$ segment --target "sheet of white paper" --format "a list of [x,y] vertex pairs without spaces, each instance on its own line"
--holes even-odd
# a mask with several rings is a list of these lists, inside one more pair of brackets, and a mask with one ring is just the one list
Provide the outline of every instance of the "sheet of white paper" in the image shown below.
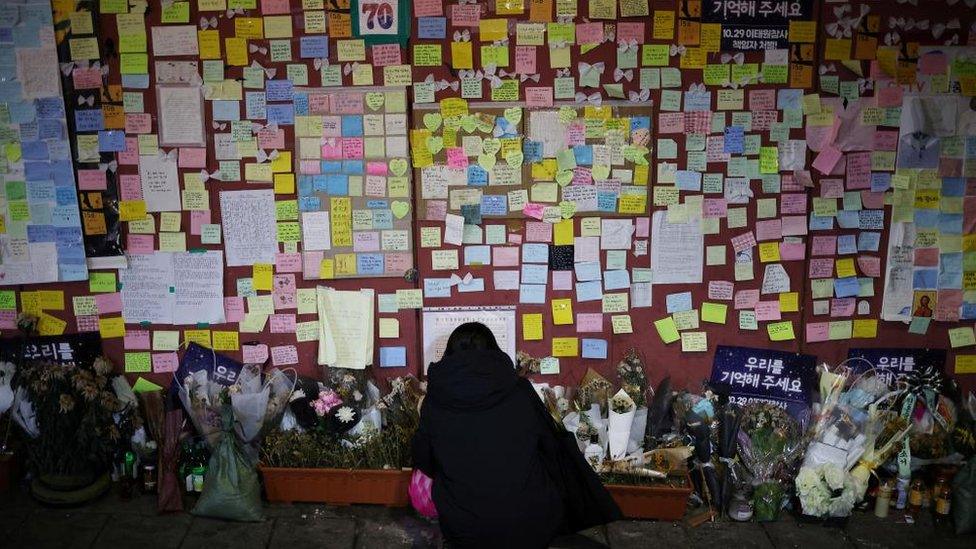
[[147,155],[139,157],[139,173],[147,212],[178,211],[182,209],[181,198],[179,186],[178,165],[176,157],[171,159],[168,155]]
[[651,254],[652,284],[701,283],[703,278],[704,243],[699,220],[695,219],[683,224],[667,223],[667,211],[655,211],[652,217],[651,242]]
[[274,263],[278,249],[276,229],[276,218],[274,193],[272,189],[229,191],[220,191],[221,213],[227,258],[227,266],[244,266],[259,263]]
[[317,298],[319,318],[319,331],[318,364],[332,367],[356,369],[364,369],[373,362],[374,318],[375,302],[373,289],[364,289],[357,291],[340,291],[320,285],[317,289]]
[[331,237],[330,214],[328,211],[310,211],[302,213],[302,247],[303,251],[318,251],[331,249]]
[[179,25],[171,26],[152,26],[152,33],[153,55],[156,57],[186,55],[196,56],[199,52],[198,48],[197,29],[196,25]]
[[223,297],[223,251],[212,250],[202,253],[172,253],[173,269],[175,276],[175,311],[179,312],[174,319],[174,324],[183,325],[200,323],[219,324],[225,322]]
[[206,146],[203,114],[203,95],[200,86],[160,86],[158,90],[159,106],[159,144],[163,146]]
[[119,279],[123,304],[123,317],[127,323],[149,322],[153,324],[174,324],[175,284],[175,274],[172,254],[167,252],[157,252],[152,254],[129,255],[128,260],[128,268],[119,270]]
[[916,239],[915,223],[893,222],[890,226],[884,288],[881,315],[882,320],[889,321],[910,321],[912,316],[913,294],[913,279],[914,243]]
[[516,341],[515,334],[516,315],[514,306],[486,306],[482,307],[446,307],[424,308],[422,314],[423,340],[423,361],[425,374],[430,363],[438,361],[442,358],[449,336],[457,326],[469,322],[480,322],[492,331],[501,350],[510,356],[514,366]]

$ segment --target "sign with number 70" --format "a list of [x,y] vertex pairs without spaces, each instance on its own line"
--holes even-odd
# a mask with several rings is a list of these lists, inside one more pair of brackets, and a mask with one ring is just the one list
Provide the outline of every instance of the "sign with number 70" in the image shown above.
[[405,42],[409,34],[410,24],[410,0],[351,0],[350,5],[353,33],[355,37],[365,39],[367,45],[381,43]]

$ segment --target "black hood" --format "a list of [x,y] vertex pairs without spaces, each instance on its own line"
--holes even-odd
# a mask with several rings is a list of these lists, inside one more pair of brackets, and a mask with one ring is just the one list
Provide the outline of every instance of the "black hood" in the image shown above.
[[462,351],[454,355],[444,357],[441,361],[431,364],[428,370],[428,389],[427,398],[444,408],[469,410],[489,408],[508,396],[516,387],[520,379],[516,373],[511,359],[504,352],[493,350]]

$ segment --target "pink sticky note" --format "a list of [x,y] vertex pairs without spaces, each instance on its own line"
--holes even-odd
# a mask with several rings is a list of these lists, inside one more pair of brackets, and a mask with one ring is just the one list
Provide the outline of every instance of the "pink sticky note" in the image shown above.
[[829,322],[820,322],[818,323],[810,323],[806,324],[806,342],[819,342],[828,341],[829,337]]
[[495,267],[510,267],[519,265],[519,248],[510,246],[497,246],[492,248],[492,262]]
[[576,331],[582,333],[594,333],[603,331],[603,315],[600,313],[577,313],[576,318]]
[[127,244],[126,249],[127,253],[135,255],[146,255],[154,253],[155,249],[154,240],[154,235],[142,234],[128,234],[126,240]]
[[178,357],[176,352],[168,352],[164,353],[152,353],[152,367],[154,373],[162,373],[175,372],[178,368],[179,362]]
[[572,271],[552,271],[552,289],[556,291],[568,291],[573,289],[573,276]]
[[898,131],[889,131],[879,130],[875,132],[873,142],[874,149],[878,150],[895,151],[897,147]]
[[523,213],[528,216],[537,219],[541,220],[543,217],[543,213],[544,207],[542,204],[532,203],[530,202],[525,204],[523,208]]
[[382,67],[402,64],[402,58],[401,49],[398,44],[376,44],[372,46],[372,62],[374,66]]
[[75,90],[98,89],[102,86],[102,77],[101,70],[97,68],[89,68],[87,69],[75,68],[72,72],[73,85]]
[[807,230],[806,217],[802,215],[795,215],[791,216],[784,216],[782,219],[782,232],[783,236],[792,236],[807,235]]
[[938,290],[936,309],[934,313],[933,320],[941,322],[956,322],[960,320],[960,310],[963,300],[963,290],[949,289],[947,290]]
[[151,114],[147,113],[127,113],[125,116],[125,123],[124,128],[126,134],[147,134],[152,132],[152,121]]
[[914,251],[914,265],[918,267],[935,267],[939,266],[939,248],[916,248]]
[[139,200],[143,199],[143,195],[140,176],[137,174],[123,174],[119,176],[119,191],[121,200]]
[[727,200],[724,198],[706,198],[703,202],[703,217],[708,218],[721,218],[727,216]]
[[303,278],[307,280],[316,279],[320,278],[321,262],[324,257],[324,252],[320,251],[310,251],[302,253],[303,269]]
[[772,89],[764,89],[762,90],[750,90],[748,95],[749,101],[749,107],[752,111],[775,110],[776,106],[775,102],[776,90]]
[[179,148],[178,167],[183,168],[206,168],[206,148]]
[[761,301],[757,303],[755,309],[757,321],[773,321],[781,319],[780,304],[778,300],[776,301]]
[[525,87],[525,99],[528,107],[549,107],[553,106],[553,87],[544,87],[534,86],[534,87]]
[[[100,328],[99,325],[99,319],[98,315],[80,315],[76,317],[76,323],[77,331],[82,333],[91,332],[98,332]],[[1,325],[0,328],[4,328]]]
[[16,329],[16,320],[17,312],[14,310],[0,310],[0,329]]
[[482,6],[481,4],[472,4],[468,5],[451,5],[451,25],[457,27],[476,27],[479,25]]
[[663,112],[659,114],[659,133],[663,134],[680,133],[684,132],[684,112]]
[[190,213],[190,235],[200,235],[201,231],[202,225],[211,223],[211,210],[192,210]]
[[635,238],[647,238],[649,235],[649,231],[650,219],[647,217],[640,217],[635,220]]
[[267,344],[251,344],[242,346],[242,359],[244,363],[251,364],[262,364],[268,359],[269,351]]
[[285,148],[284,134],[284,130],[280,128],[276,130],[273,128],[262,128],[257,134],[258,147],[262,149],[281,149]]
[[321,173],[321,162],[316,160],[301,160],[299,164],[299,173],[303,175],[313,175]]
[[832,298],[830,301],[830,316],[835,318],[842,317],[851,317],[854,313],[856,302],[855,298],[851,297],[846,298]]
[[523,241],[523,236],[519,233],[508,233],[507,238],[508,243],[513,244],[520,245]]
[[120,292],[114,292],[112,293],[106,293],[96,294],[94,297],[97,310],[102,315],[107,314],[121,312],[123,306]]
[[261,12],[263,15],[284,14],[290,13],[289,0],[261,0]]
[[301,254],[297,252],[293,253],[280,253],[276,254],[275,271],[283,273],[296,273],[302,271],[302,261]]
[[642,22],[627,22],[621,21],[617,23],[617,41],[627,43],[634,42],[641,44],[645,42],[645,24]]
[[576,43],[581,45],[586,44],[599,44],[603,42],[605,36],[602,22],[593,22],[589,23],[580,23],[576,24]]
[[862,205],[864,209],[877,209],[879,210],[884,208],[884,200],[885,192],[872,192],[868,190],[862,190],[861,195]]
[[822,174],[829,174],[840,159],[842,154],[839,150],[831,145],[827,145],[817,156],[811,165]]
[[296,317],[294,314],[284,314],[276,313],[269,316],[270,330],[271,333],[295,333]]
[[760,241],[779,240],[782,236],[782,221],[779,219],[771,219],[765,220],[757,221],[755,230],[756,240]]
[[871,152],[855,152],[846,154],[847,165],[846,168],[846,185],[848,189],[862,189],[871,187]]
[[351,138],[342,138],[342,159],[362,159],[364,156],[364,141],[362,138],[355,137]]
[[458,169],[466,169],[468,166],[468,158],[463,148],[461,147],[451,147],[446,149],[447,164],[449,168]]
[[78,186],[79,190],[94,191],[106,190],[107,186],[106,172],[96,168],[96,169],[77,169]]
[[151,348],[150,341],[150,334],[149,330],[137,329],[127,329],[124,338],[124,348],[127,350],[148,350]]
[[805,257],[806,248],[803,243],[787,242],[782,242],[779,244],[781,260],[786,261],[794,261],[803,260]]
[[117,153],[117,160],[119,165],[139,165],[138,142],[138,137],[125,137],[125,143],[126,147],[124,151]]
[[239,296],[229,296],[224,298],[224,305],[225,318],[227,322],[239,322],[244,318],[245,310],[243,297]]
[[735,251],[738,252],[754,247],[757,243],[756,239],[752,231],[731,238],[731,242]]
[[272,362],[274,366],[278,366],[296,364],[298,363],[297,349],[295,345],[285,345],[283,346],[276,346],[271,348],[271,352]]
[[414,9],[414,16],[418,17],[439,16],[443,15],[443,3],[439,0],[414,0],[412,4]]
[[880,277],[880,258],[876,256],[857,256],[857,265],[865,276],[872,277]]
[[552,226],[550,223],[531,221],[525,222],[525,238],[526,242],[539,242],[548,243],[552,242]]
[[834,262],[833,258],[811,258],[809,262],[809,268],[808,272],[809,278],[828,278],[832,277],[833,271],[833,266]]
[[837,239],[836,235],[818,235],[812,237],[812,244],[811,255],[816,256],[832,256],[836,254],[836,243]]
[[733,282],[729,281],[709,281],[708,290],[708,298],[714,300],[720,300],[729,301],[733,299]]
[[515,71],[520,74],[529,74],[537,72],[536,67],[537,50],[536,46],[516,46],[515,51]]
[[895,84],[894,85],[877,88],[877,102],[879,107],[901,107],[904,92],[901,85]]
[[736,310],[745,309],[750,309],[755,308],[759,301],[760,293],[759,289],[749,289],[747,290],[740,290],[735,292],[734,307]]

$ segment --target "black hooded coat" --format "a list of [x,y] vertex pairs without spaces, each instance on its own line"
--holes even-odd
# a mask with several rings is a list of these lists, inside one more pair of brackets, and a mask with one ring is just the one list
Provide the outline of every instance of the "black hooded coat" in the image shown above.
[[[469,350],[448,356],[429,367],[427,395],[421,410],[421,422],[413,444],[414,465],[433,479],[432,497],[438,511],[441,529],[453,547],[502,547],[506,549],[547,547],[554,536],[605,522],[619,516],[619,512],[577,449],[567,450],[567,444],[575,445],[575,440],[561,440],[549,416],[529,381],[518,376],[509,357],[499,350]],[[566,499],[594,501],[586,496],[596,490],[598,503],[580,511],[566,507]]]

